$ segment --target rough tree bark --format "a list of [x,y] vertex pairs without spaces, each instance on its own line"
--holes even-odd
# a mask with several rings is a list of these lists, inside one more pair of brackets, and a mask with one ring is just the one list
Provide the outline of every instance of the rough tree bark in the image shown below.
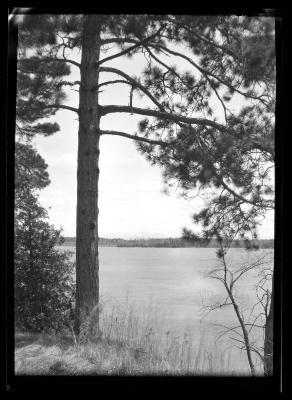
[[[98,104],[98,92],[97,88],[99,75],[97,64],[100,53],[100,23],[97,15],[85,15],[82,36],[82,51],[80,71],[81,80],[79,97],[80,101],[79,106],[78,156],[77,179],[77,215],[76,238],[76,303],[75,332],[79,336],[81,326],[94,307],[98,305],[99,299],[99,281],[98,272],[99,268],[98,257],[98,188],[99,168],[98,164],[99,158],[99,128],[100,118]],[[95,321],[95,329],[98,328],[98,312]]]

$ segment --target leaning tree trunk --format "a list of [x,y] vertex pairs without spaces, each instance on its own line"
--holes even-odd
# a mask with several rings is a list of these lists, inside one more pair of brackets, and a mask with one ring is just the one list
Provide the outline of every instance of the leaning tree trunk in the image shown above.
[[265,331],[264,352],[264,374],[265,376],[269,376],[273,375],[273,305],[274,301],[273,297],[274,289],[274,277],[273,275],[272,284],[272,288],[271,299],[270,308],[266,323]]
[[[76,238],[76,303],[75,332],[79,335],[80,329],[95,306],[97,311],[94,320],[95,324],[94,330],[98,329],[99,277],[98,244],[98,188],[99,168],[98,164],[99,156],[99,129],[100,117],[98,107],[98,92],[97,88],[99,75],[96,63],[99,59],[100,47],[100,24],[96,15],[85,15],[82,36],[82,51],[80,73],[79,116],[78,147],[77,190],[77,215]],[[93,327],[89,325],[89,336],[92,340]]]

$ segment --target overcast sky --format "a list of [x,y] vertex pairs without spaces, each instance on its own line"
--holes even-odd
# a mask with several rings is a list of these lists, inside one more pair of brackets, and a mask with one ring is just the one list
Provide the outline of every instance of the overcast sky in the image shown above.
[[[179,197],[178,193],[174,193],[169,196],[163,193],[162,171],[159,167],[151,166],[137,150],[133,141],[125,138],[114,136],[102,136],[100,144],[99,222],[99,236],[111,238],[116,237],[126,238],[157,237],[179,237],[184,226],[198,232],[191,219],[193,213],[199,209],[201,204],[198,200],[188,201]],[[40,200],[43,206],[49,209],[50,222],[54,224],[56,228],[62,227],[64,236],[76,236],[76,205],[77,147],[78,122],[74,113],[64,110],[60,110],[53,119],[60,123],[61,131],[50,137],[37,136],[34,140],[35,146],[47,163],[51,182],[49,186],[40,192]],[[133,134],[137,131],[137,123],[142,117],[128,114],[112,114],[102,118],[101,129],[121,130]],[[129,87],[125,85],[112,85],[100,98],[101,104],[113,104],[128,105],[129,97]],[[106,65],[118,68],[130,75],[138,75],[145,65],[144,55],[139,55],[132,59],[125,58],[112,60]],[[260,238],[272,238],[274,234],[273,213],[269,213],[263,225],[259,231]],[[69,90],[66,104],[78,107],[78,96],[76,92]],[[140,99],[137,95],[134,99],[134,105],[139,107],[152,106],[145,98]],[[79,70],[72,65],[72,80],[79,80]],[[103,80],[110,78],[118,79],[117,75],[103,74]],[[180,67],[184,69],[189,68],[186,64],[180,62]]]

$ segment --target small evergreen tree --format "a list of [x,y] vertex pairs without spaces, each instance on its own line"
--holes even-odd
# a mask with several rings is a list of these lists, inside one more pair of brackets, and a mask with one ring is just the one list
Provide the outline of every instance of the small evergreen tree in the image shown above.
[[46,170],[47,166],[41,156],[28,144],[16,143],[15,154],[15,239],[14,247],[15,259],[15,277],[14,281],[15,297],[15,324],[17,328],[35,332],[48,331],[57,331],[67,326],[69,322],[74,292],[73,275],[73,264],[69,259],[69,252],[59,252],[55,246],[62,243],[61,231],[56,229],[46,221],[48,212],[39,204],[37,190],[49,185],[49,178]]

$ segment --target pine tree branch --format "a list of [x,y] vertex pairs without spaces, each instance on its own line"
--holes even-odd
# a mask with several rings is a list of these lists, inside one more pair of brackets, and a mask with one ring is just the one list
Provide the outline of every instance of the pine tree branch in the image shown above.
[[212,89],[215,93],[216,96],[220,102],[222,106],[224,113],[225,123],[227,123],[227,109],[217,90],[216,89],[207,75],[204,75],[205,77]]
[[128,38],[113,37],[111,38],[103,39],[100,41],[101,45],[111,44],[116,43],[114,44],[131,43],[137,43],[137,40]]
[[[141,115],[150,116],[162,119],[173,121],[178,124],[183,123],[190,125],[194,124],[206,127],[211,127],[236,137],[236,132],[228,127],[210,120],[202,118],[193,118],[187,117],[180,115],[163,111],[159,111],[150,109],[145,109],[134,107],[125,106],[117,105],[108,105],[104,106],[99,106],[101,111],[101,115],[106,115],[112,113],[132,113]],[[262,151],[267,152],[273,156],[273,149],[260,144],[258,140],[251,138],[251,145],[249,149],[256,148]]]
[[67,86],[72,86],[70,87],[77,85],[81,86],[79,85],[81,85],[81,82],[77,80],[72,82],[66,81],[62,81],[62,85]]
[[28,133],[24,130],[26,129],[23,129],[23,128],[19,126],[20,125],[16,123],[15,125],[16,127],[21,133],[26,135]]
[[[259,208],[270,209],[274,210],[274,206],[269,204],[270,203],[260,202],[262,203],[252,201],[242,196],[229,187],[215,166],[213,161],[211,159],[211,168],[213,173],[220,185],[236,198],[246,203],[250,204]],[[205,148],[205,146],[200,138],[197,138],[196,140],[201,150],[207,159],[208,159],[208,148]]]
[[111,56],[105,58],[97,62],[97,66],[98,66],[106,62],[115,58],[117,58],[129,53],[135,49],[141,46],[142,46],[153,39],[155,37],[159,35],[160,33],[164,28],[164,26],[162,26],[157,32],[142,40],[138,41],[132,46],[127,49],[124,50]]
[[260,202],[262,203],[256,202],[254,202],[245,198],[233,190],[224,182],[223,178],[219,175],[217,171],[214,171],[216,177],[224,188],[235,197],[244,202],[260,208],[269,209],[273,210],[274,208],[273,206],[268,203]]
[[129,113],[133,112],[134,114],[145,115],[167,120],[173,121],[177,123],[182,122],[189,124],[194,124],[204,126],[209,126],[214,128],[220,131],[235,135],[234,131],[222,125],[210,120],[202,118],[193,118],[187,117],[180,115],[163,111],[159,111],[150,109],[145,109],[134,107],[132,108],[128,106],[112,105],[107,105],[105,106],[100,106],[101,112],[102,115],[106,115],[112,113]]
[[168,52],[168,53],[184,59],[186,60],[204,75],[208,75],[212,77],[221,83],[226,86],[247,98],[255,99],[260,101],[267,106],[267,103],[261,98],[264,96],[254,96],[250,95],[245,92],[243,92],[219,77],[206,69],[201,67],[188,57],[182,53],[176,52],[165,47],[160,45],[155,45],[155,48]]
[[52,105],[44,105],[43,108],[56,108],[63,109],[75,112],[75,113],[79,114],[79,110],[76,108],[60,104],[54,104]]
[[[190,63],[205,76],[207,75],[212,77],[224,85],[240,94],[245,97],[258,100],[267,106],[269,105],[261,98],[264,96],[253,96],[246,93],[236,88],[235,87],[211,72],[201,67],[188,57],[183,54],[169,49],[161,45],[157,44],[153,44],[149,43],[145,48],[153,58],[156,59],[152,53],[150,54],[149,50],[150,49],[146,47],[151,47],[157,50],[163,51],[167,53],[171,54],[184,59]],[[137,40],[133,39],[119,38],[112,38],[104,41],[107,43],[137,43]],[[169,69],[167,66],[160,61],[156,60]]]
[[275,159],[275,151],[273,146],[269,146],[268,144],[262,144],[259,140],[255,139],[251,139],[250,148],[250,150],[256,149],[261,151],[262,152],[267,153],[272,156],[272,161],[276,160]]
[[[155,110],[142,109],[134,107],[132,108],[128,106],[117,106],[114,105],[110,106],[103,106],[101,112],[103,116],[109,113],[120,112],[131,112],[144,115],[152,116],[160,118],[173,120],[176,122],[181,122],[194,123],[196,124],[213,126],[222,131],[228,129],[223,126],[210,121],[204,119],[188,118],[176,115],[163,112],[153,111]],[[214,172],[218,180],[225,189],[239,199],[246,203],[248,203],[258,207],[271,209],[275,208],[267,204],[261,204],[253,202],[243,197],[230,188],[224,181],[222,177],[218,173],[214,166]],[[121,136],[130,137],[128,136],[124,135],[119,135]],[[160,142],[155,144],[161,144]],[[143,140],[146,142],[148,140]]]
[[168,71],[173,73],[183,84],[185,84],[180,75],[172,68],[163,62],[156,56],[150,51],[149,46],[144,46],[147,51],[151,57],[155,60],[161,65],[165,67]]
[[[221,50],[232,57],[236,60],[240,59],[239,58],[237,54],[236,54],[231,50],[227,48],[223,45],[220,45],[209,39],[204,36],[196,31],[195,29],[191,29],[187,26],[184,24],[182,24],[182,26],[185,30],[203,41],[211,46],[212,46]],[[167,18],[167,20],[173,23],[177,22],[173,20],[170,15],[170,17]]]
[[[39,57],[38,62],[42,63],[41,62],[55,61],[58,62],[66,62],[76,66],[79,68],[80,68],[80,64],[77,62],[73,60],[65,58],[49,57],[43,57],[45,58],[40,58]],[[30,71],[33,72],[35,71]],[[20,59],[19,61],[21,61]]]
[[[235,137],[238,135],[234,130],[227,127],[214,121],[204,118],[195,118],[185,117],[181,115],[165,112],[167,111],[159,111],[146,108],[131,107],[127,106],[111,105],[105,106],[100,106],[101,114],[105,115],[113,113],[132,113],[142,115],[146,115],[152,117],[173,121],[182,127],[181,123],[185,123],[189,125],[193,124],[202,126],[207,127],[211,127],[217,129],[218,131],[227,133]],[[261,143],[256,139],[250,138],[250,149],[248,150],[256,149],[269,154],[274,158],[274,151],[272,147]]]
[[138,136],[139,135],[133,135],[123,132],[119,131],[107,130],[100,130],[100,135],[109,135],[125,137],[133,140],[147,143],[157,145],[163,146],[167,146],[170,144],[169,143],[157,140],[154,140]]
[[128,81],[135,87],[140,89],[143,93],[149,97],[154,104],[158,107],[160,111],[164,111],[163,107],[155,98],[144,86],[128,75],[122,71],[118,69],[109,67],[100,67],[100,72],[106,72],[113,73],[119,75],[123,77]]

